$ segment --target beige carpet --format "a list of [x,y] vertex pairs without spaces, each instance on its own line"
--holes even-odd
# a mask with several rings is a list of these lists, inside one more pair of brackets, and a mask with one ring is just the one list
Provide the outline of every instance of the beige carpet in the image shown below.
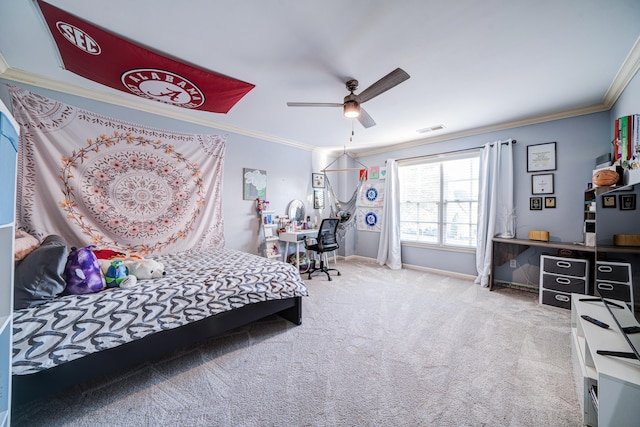
[[508,288],[490,292],[464,280],[408,269],[393,271],[368,261],[338,261],[342,275],[330,282],[320,275],[307,282],[311,296],[303,300],[303,325],[296,327],[276,316],[126,373],[72,392],[14,409],[13,426],[443,426],[581,426],[581,415],[572,376],[570,345],[570,312],[537,304],[537,295]]

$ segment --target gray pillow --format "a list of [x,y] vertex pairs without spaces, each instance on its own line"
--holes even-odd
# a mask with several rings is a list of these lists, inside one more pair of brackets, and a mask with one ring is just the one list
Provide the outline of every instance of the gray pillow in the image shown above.
[[21,309],[35,306],[49,301],[61,294],[64,290],[66,285],[63,275],[69,251],[65,242],[60,236],[50,235],[43,241],[39,247],[28,255],[16,266],[14,274],[14,309]]

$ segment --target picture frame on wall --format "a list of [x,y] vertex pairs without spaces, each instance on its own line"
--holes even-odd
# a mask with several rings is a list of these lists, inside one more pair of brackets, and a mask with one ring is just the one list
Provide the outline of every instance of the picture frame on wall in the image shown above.
[[626,195],[619,195],[620,203],[620,210],[635,210],[636,208],[636,195],[634,194],[630,194]]
[[262,200],[266,199],[267,176],[267,172],[263,170],[248,168],[243,168],[243,200],[255,200],[258,198]]
[[532,182],[532,195],[547,194],[554,194],[554,174],[537,174],[531,176]]
[[313,198],[314,204],[314,209],[324,209],[325,200],[324,195],[324,190],[320,190],[316,189],[317,190],[314,190]]
[[531,197],[530,200],[530,210],[542,210],[542,197]]
[[325,175],[322,173],[312,173],[312,187],[315,188],[325,188]]
[[556,142],[547,142],[549,143],[536,144],[527,146],[527,172],[551,171],[556,170],[556,163],[557,159],[556,152]]
[[545,208],[547,209],[552,208],[556,208],[556,197],[545,197],[544,201],[545,203]]
[[604,208],[616,208],[617,204],[616,203],[616,196],[614,195],[603,195],[602,200],[603,209]]

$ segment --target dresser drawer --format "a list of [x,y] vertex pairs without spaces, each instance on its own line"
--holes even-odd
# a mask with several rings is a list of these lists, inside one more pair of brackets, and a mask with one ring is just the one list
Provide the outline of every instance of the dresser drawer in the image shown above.
[[541,300],[542,304],[550,305],[555,306],[566,309],[571,309],[571,298],[570,294],[550,290],[542,289],[542,296]]
[[548,289],[570,293],[576,293],[585,294],[587,293],[586,286],[587,283],[585,279],[571,276],[558,275],[543,273],[542,276],[542,286],[544,289]]
[[630,281],[630,273],[631,267],[629,263],[606,262],[598,261],[596,264],[596,280],[613,281],[626,283]]
[[631,289],[630,285],[611,282],[607,282],[598,280],[596,282],[596,293],[602,297],[610,299],[614,299],[623,301],[628,302],[632,302]]
[[586,277],[588,270],[588,260],[581,259],[557,257],[545,255],[541,255],[541,268],[542,272],[545,272],[564,275],[568,275],[578,277]]

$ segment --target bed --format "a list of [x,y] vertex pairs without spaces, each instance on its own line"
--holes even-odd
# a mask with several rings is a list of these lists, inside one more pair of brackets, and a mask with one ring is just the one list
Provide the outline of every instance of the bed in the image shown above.
[[296,268],[292,265],[231,249],[220,249],[204,252],[184,252],[153,257],[164,264],[166,275],[158,279],[142,280],[132,289],[112,288],[94,294],[61,296],[29,308],[14,311],[12,374],[14,404],[19,404],[101,376],[111,374],[150,360],[177,349],[217,335],[273,314],[278,314],[296,325],[301,324],[301,300],[308,292]]

